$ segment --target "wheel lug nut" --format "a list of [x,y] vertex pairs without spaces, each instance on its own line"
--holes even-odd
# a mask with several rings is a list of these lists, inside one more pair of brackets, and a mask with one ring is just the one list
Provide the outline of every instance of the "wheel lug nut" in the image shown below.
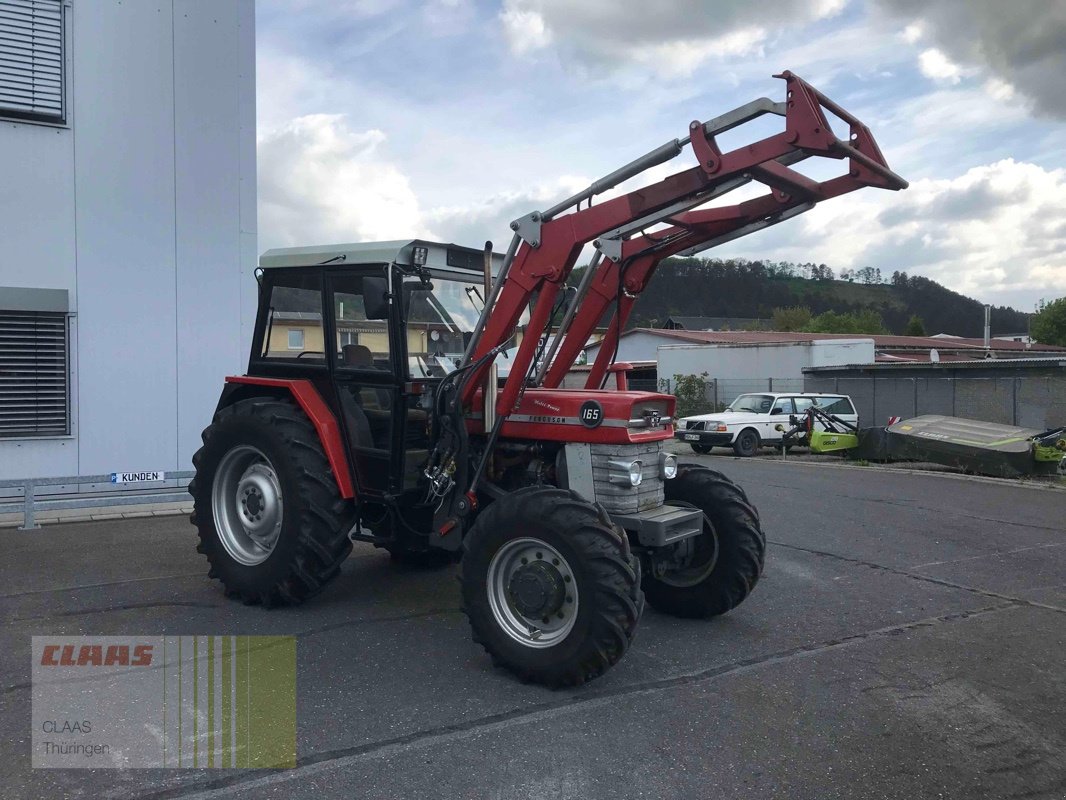
[[560,611],[557,615],[559,619],[563,619],[564,618],[564,614],[561,612]]
[[545,625],[546,624],[550,623],[550,618],[546,616],[542,618],[542,621]]
[[568,603],[572,603],[573,601],[573,600],[572,596],[567,596],[566,598],[566,602]]
[[522,558],[521,559],[521,563],[524,565],[528,563],[528,559],[524,557]]
[[570,583],[572,580],[571,576],[567,575],[563,577],[565,582]]
[[542,553],[538,552],[537,554],[536,552],[536,557],[538,560],[542,560],[544,558],[543,557]]
[[557,558],[553,558],[552,561],[553,565],[557,566],[560,564],[560,560]]

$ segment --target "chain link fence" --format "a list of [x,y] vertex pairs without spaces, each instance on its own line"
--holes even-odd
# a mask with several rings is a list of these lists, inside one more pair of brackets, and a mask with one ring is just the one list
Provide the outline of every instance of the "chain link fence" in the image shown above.
[[804,378],[779,378],[737,379],[706,377],[699,375],[686,375],[660,379],[658,390],[678,396],[678,416],[687,416],[721,411],[740,395],[754,393],[798,393],[804,391]]

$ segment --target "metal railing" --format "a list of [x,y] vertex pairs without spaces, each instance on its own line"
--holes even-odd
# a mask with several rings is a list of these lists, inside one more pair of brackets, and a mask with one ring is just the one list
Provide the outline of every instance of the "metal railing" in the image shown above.
[[[115,484],[115,492],[120,491],[119,486],[131,487],[119,494],[82,494],[75,497],[38,499],[37,492],[38,487],[89,484],[112,484],[112,474],[97,475],[0,480],[0,489],[23,489],[23,497],[16,501],[0,502],[0,513],[23,512],[23,523],[17,530],[33,530],[41,528],[35,521],[35,512],[47,510],[91,508],[191,501],[187,489],[162,486],[133,487],[129,484]],[[177,480],[186,482],[196,474],[192,471],[164,472],[164,478],[156,483]]]

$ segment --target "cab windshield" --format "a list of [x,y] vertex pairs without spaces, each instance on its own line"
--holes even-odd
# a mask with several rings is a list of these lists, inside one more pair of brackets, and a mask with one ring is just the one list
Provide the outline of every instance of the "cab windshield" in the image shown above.
[[774,398],[772,395],[760,394],[745,394],[737,397],[727,408],[728,411],[739,412],[770,413]]
[[405,281],[409,374],[415,378],[442,377],[457,368],[484,304],[484,290],[481,281],[470,281],[468,277],[435,272],[429,287],[417,280]]

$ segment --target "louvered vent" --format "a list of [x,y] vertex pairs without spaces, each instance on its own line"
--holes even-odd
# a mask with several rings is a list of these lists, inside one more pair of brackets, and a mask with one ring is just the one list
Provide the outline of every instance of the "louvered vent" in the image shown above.
[[0,438],[66,435],[69,431],[68,351],[67,318],[64,314],[33,312],[0,311]]
[[0,0],[0,115],[4,116],[55,122],[65,122],[63,6],[60,0]]

